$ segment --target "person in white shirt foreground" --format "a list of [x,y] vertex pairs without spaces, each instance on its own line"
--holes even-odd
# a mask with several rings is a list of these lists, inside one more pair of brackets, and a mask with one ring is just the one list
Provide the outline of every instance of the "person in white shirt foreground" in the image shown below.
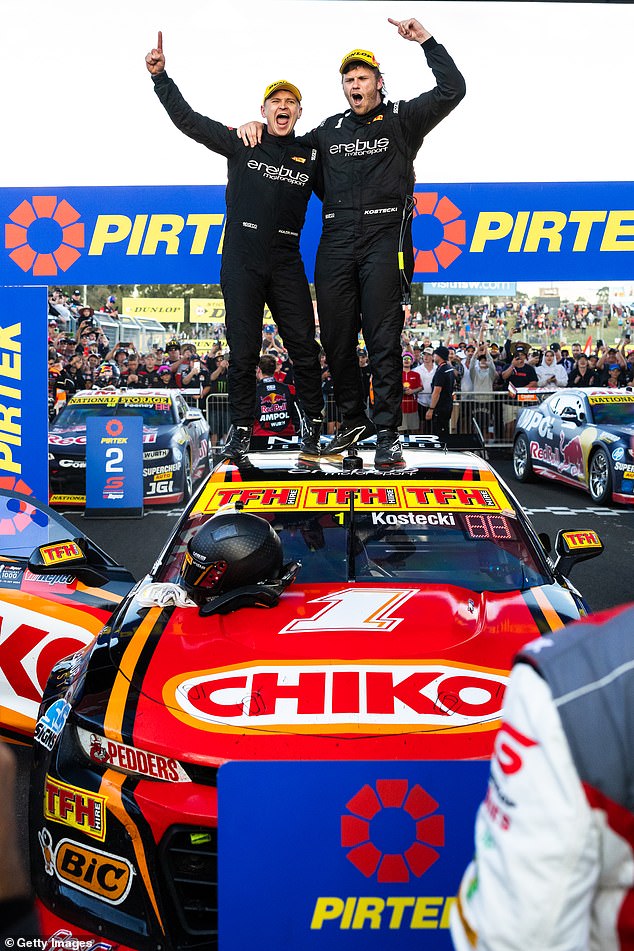
[[488,789],[476,819],[476,856],[465,872],[451,919],[451,932],[456,951],[623,951],[634,946],[634,605],[630,604],[578,622],[525,646],[516,659],[505,698],[502,726],[496,739]]

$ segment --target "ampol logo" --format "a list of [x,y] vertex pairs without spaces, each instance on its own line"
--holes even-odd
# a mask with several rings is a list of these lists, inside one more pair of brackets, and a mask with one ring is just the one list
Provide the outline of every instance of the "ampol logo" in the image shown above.
[[56,276],[59,269],[66,272],[80,256],[79,249],[85,246],[84,224],[79,221],[80,213],[65,199],[58,201],[57,196],[34,196],[30,201],[25,199],[9,215],[10,223],[5,224],[5,249],[10,250],[9,257],[25,272],[31,271],[34,276]]
[[414,192],[415,205],[412,222],[412,236],[414,248],[414,273],[436,273],[440,268],[447,269],[462,252],[460,245],[466,244],[466,223],[459,208],[445,196],[439,197],[437,192]]
[[411,874],[420,878],[440,856],[437,847],[444,845],[444,817],[436,812],[439,804],[418,784],[408,788],[408,780],[376,780],[376,790],[366,783],[347,804],[348,813],[341,816],[341,845],[349,850],[346,857],[367,879],[376,872],[378,883],[408,882]]

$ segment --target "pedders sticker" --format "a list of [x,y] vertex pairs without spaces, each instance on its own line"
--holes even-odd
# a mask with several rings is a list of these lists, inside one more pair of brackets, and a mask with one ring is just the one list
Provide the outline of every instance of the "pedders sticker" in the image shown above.
[[261,732],[293,731],[306,733],[341,732],[348,726],[358,732],[404,733],[414,729],[425,731],[497,727],[508,677],[499,671],[453,665],[440,661],[424,660],[405,664],[395,662],[332,664],[323,661],[259,664],[179,674],[165,684],[162,697],[171,713],[195,728],[213,731],[242,731],[251,727]]

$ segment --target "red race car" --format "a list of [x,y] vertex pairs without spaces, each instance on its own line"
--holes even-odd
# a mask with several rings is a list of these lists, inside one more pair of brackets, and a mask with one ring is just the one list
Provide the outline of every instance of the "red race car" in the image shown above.
[[511,660],[520,646],[585,614],[588,607],[565,575],[576,560],[599,554],[603,546],[593,531],[572,531],[559,534],[551,561],[547,538],[538,538],[515,499],[488,464],[473,453],[407,450],[407,468],[397,473],[377,473],[364,449],[351,461],[332,456],[304,469],[295,452],[253,453],[251,467],[220,463],[189,507],[150,575],[141,581],[90,646],[52,672],[39,715],[43,722],[60,702],[68,707],[51,744],[35,743],[30,812],[32,869],[46,934],[62,928],[134,949],[214,947],[217,939],[217,775],[228,761],[458,761],[490,758]]

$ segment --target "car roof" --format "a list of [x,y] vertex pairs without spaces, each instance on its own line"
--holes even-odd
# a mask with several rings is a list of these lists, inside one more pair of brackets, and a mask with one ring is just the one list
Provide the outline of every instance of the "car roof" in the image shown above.
[[519,506],[509,489],[485,460],[470,452],[404,448],[405,469],[386,471],[376,470],[373,465],[375,448],[356,450],[357,461],[355,469],[344,469],[344,462],[355,458],[341,455],[317,458],[311,463],[301,458],[296,451],[249,452],[250,466],[239,468],[226,459],[217,466],[194,500],[189,516],[208,514],[240,504],[244,509],[265,514],[336,511],[351,504],[349,490],[353,489],[355,511],[389,510],[397,512],[424,511],[436,507],[489,515],[501,514],[518,515]]

